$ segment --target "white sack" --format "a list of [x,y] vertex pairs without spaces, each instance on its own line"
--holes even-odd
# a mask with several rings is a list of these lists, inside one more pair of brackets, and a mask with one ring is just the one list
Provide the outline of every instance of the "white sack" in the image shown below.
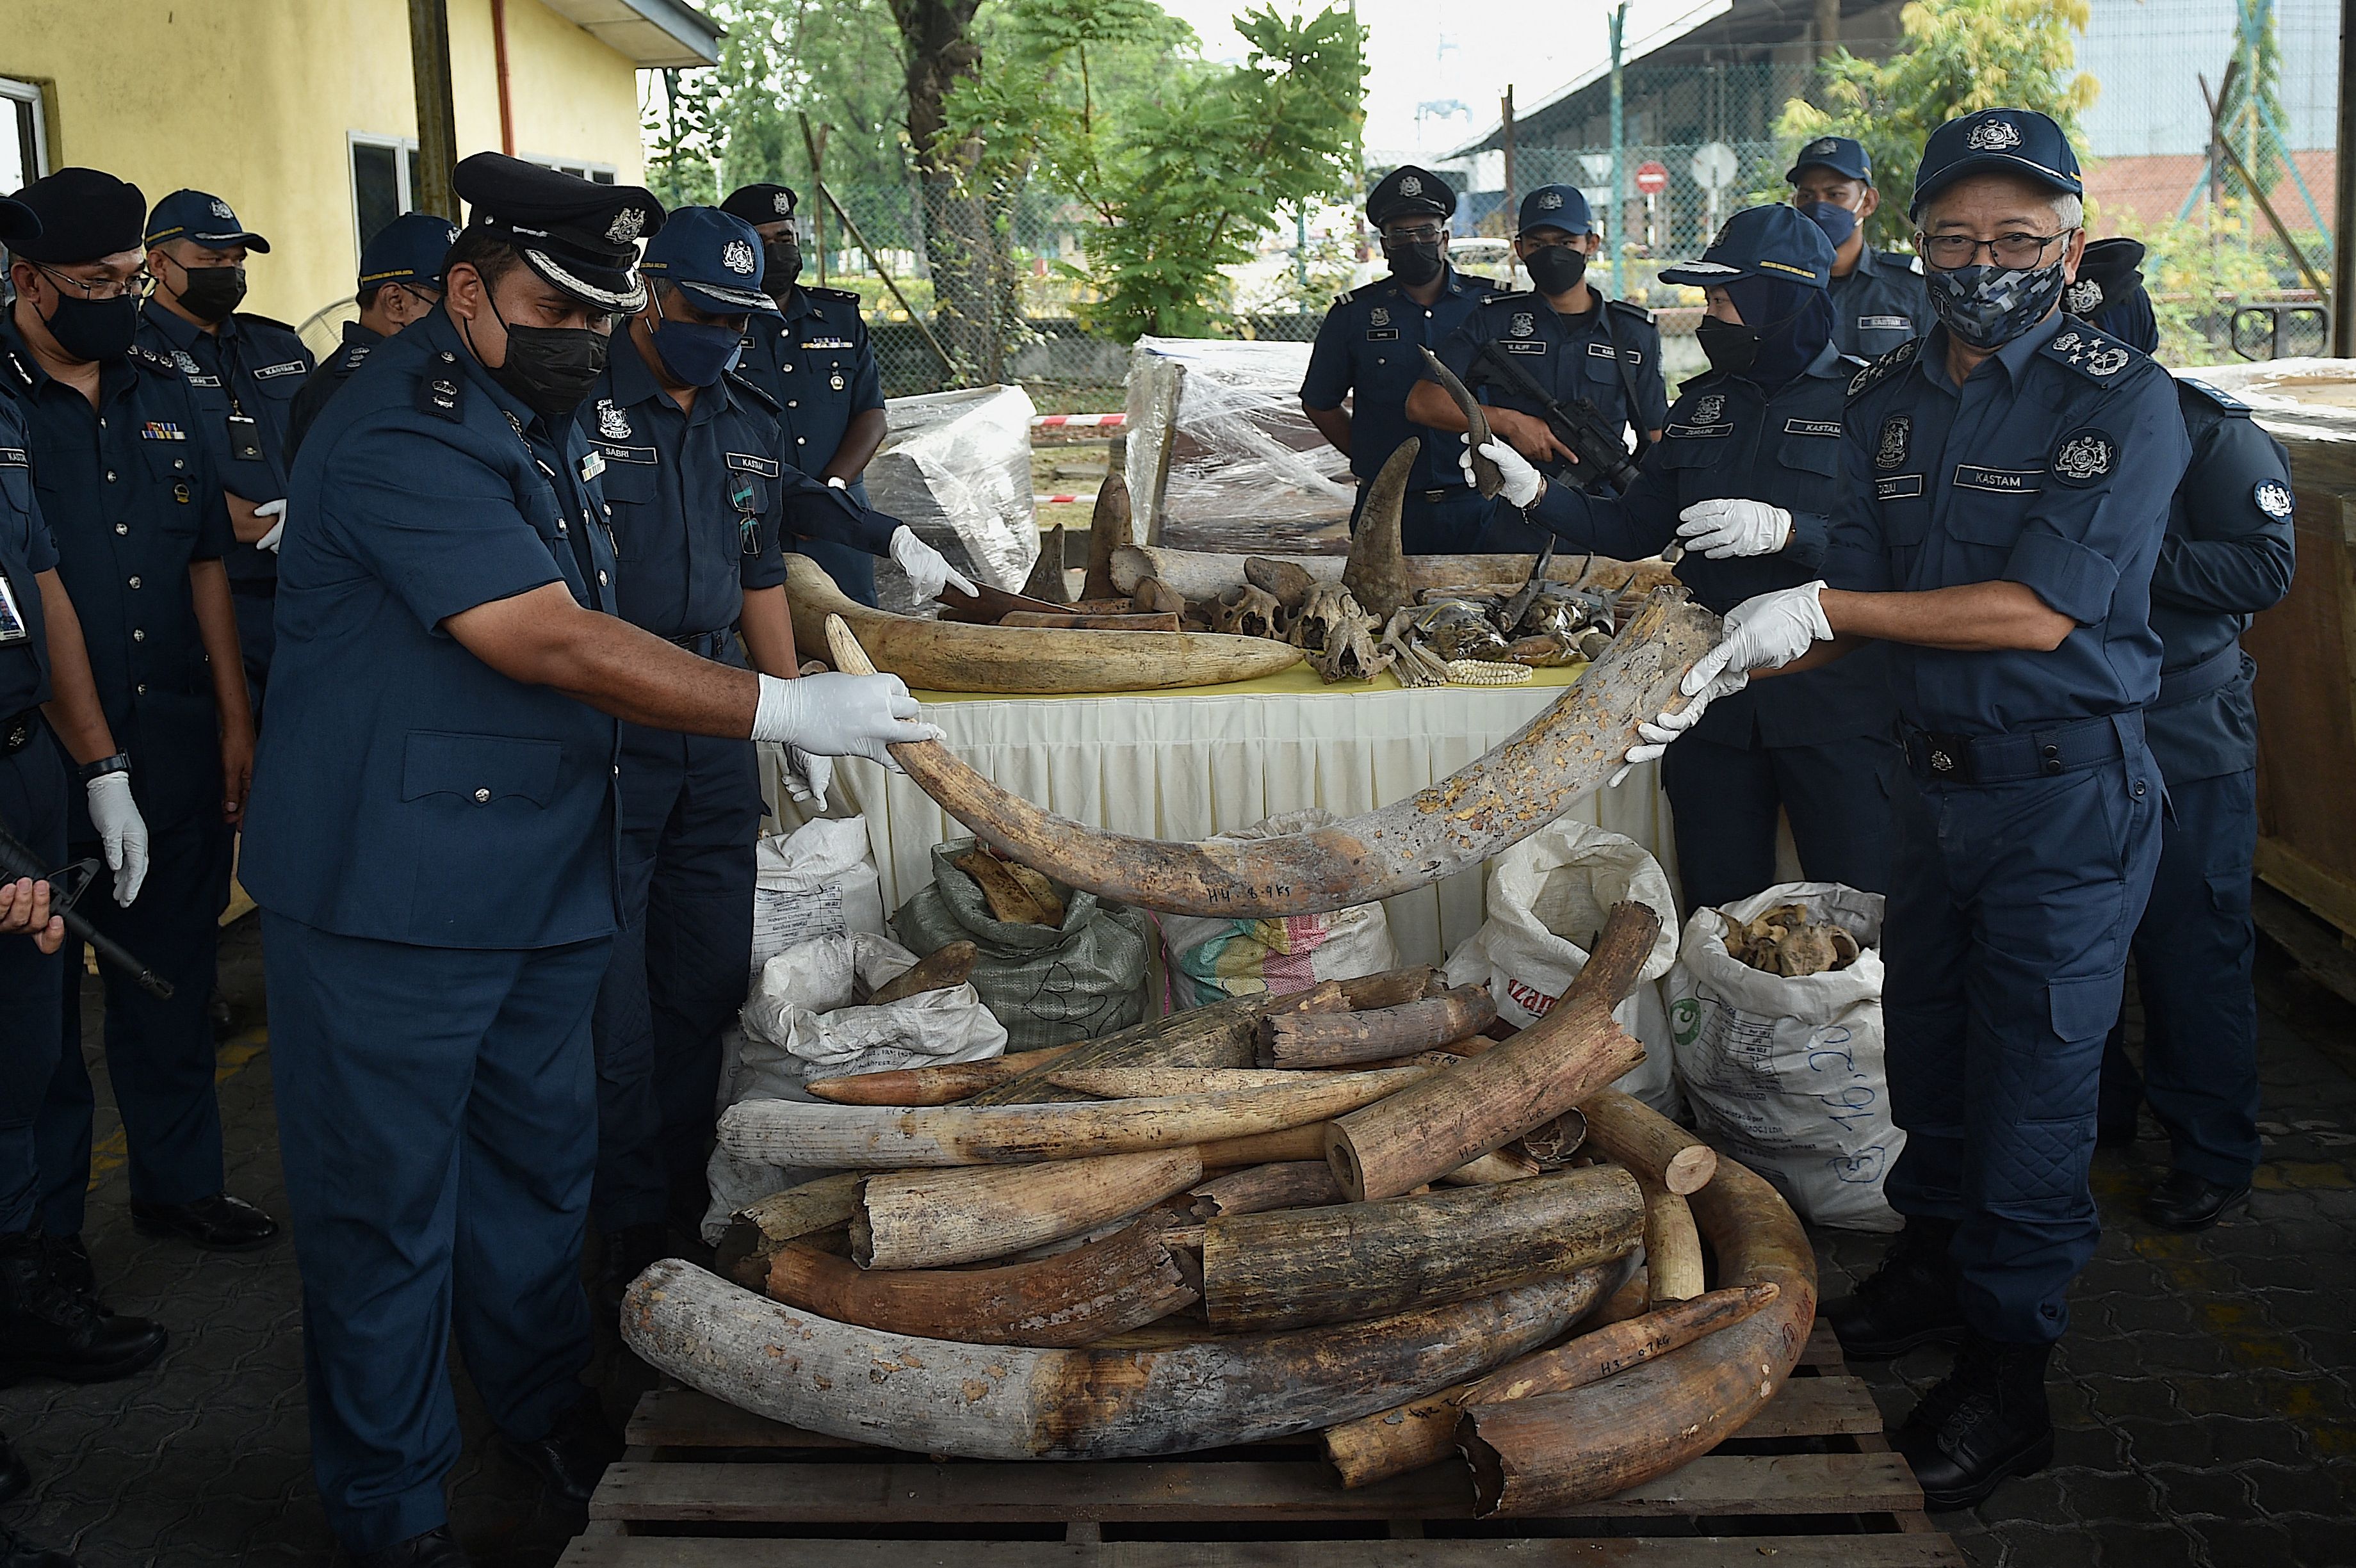
[[787,836],[765,835],[757,842],[752,965],[756,974],[778,953],[797,944],[855,931],[880,934],[885,930],[878,875],[869,859],[865,819],[854,815],[846,818],[813,818]]
[[[1183,1010],[1237,996],[1293,993],[1325,980],[1361,977],[1401,966],[1381,902],[1369,902],[1323,913],[1267,920],[1243,920],[1167,915],[1159,918],[1174,1009]],[[1331,811],[1313,807],[1270,816],[1246,828],[1215,836],[1214,842],[1252,841],[1317,830],[1337,820]]]

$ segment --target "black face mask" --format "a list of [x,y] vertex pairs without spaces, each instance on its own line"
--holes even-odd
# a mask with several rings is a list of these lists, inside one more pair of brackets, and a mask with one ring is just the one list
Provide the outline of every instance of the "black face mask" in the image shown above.
[[1757,327],[1705,315],[1697,325],[1696,334],[1697,342],[1713,369],[1724,375],[1741,376],[1753,367],[1761,348],[1761,336]]
[[770,240],[764,243],[764,263],[763,290],[769,294],[781,297],[790,290],[803,268],[803,257],[798,245],[791,241]]
[[138,299],[130,293],[109,299],[84,299],[61,292],[57,304],[43,321],[63,353],[80,362],[110,362],[123,359],[132,346],[137,326]]
[[1394,275],[1408,287],[1422,287],[1440,276],[1444,264],[1441,242],[1433,240],[1398,243],[1386,242],[1384,248]]
[[491,309],[509,335],[503,365],[485,368],[499,385],[552,424],[571,417],[605,368],[609,346],[607,336],[587,328],[542,328],[508,324],[492,299]]
[[201,321],[216,324],[229,317],[249,292],[244,267],[241,266],[207,268],[180,268],[180,284],[175,292],[181,305]]
[[1524,259],[1524,265],[1528,270],[1534,285],[1542,294],[1556,295],[1567,293],[1582,283],[1589,260],[1584,253],[1566,245],[1555,244],[1540,247]]

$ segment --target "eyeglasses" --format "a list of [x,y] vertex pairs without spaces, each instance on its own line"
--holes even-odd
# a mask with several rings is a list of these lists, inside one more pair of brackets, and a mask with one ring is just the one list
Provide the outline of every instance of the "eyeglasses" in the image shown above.
[[1434,243],[1440,240],[1443,230],[1440,226],[1426,225],[1408,229],[1386,229],[1381,234],[1385,246]]
[[83,299],[92,301],[120,298],[129,294],[144,301],[151,295],[155,285],[154,276],[143,268],[123,279],[83,279],[59,271],[50,265],[35,262],[36,269],[60,287],[70,287]]
[[1942,271],[1952,271],[1973,263],[1984,248],[1997,263],[2009,268],[2024,268],[2036,264],[2049,246],[2076,231],[2073,227],[2045,236],[2009,232],[1988,241],[1964,235],[1927,236],[1918,231],[1914,239],[1919,253]]

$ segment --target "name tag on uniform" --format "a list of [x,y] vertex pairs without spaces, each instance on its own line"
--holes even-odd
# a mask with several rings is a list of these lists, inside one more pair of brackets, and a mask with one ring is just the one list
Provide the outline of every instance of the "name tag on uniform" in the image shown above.
[[1399,338],[1399,330],[1394,327],[1390,328],[1368,329],[1365,336],[1371,341],[1392,341]]
[[776,461],[754,454],[732,452],[725,453],[726,466],[732,470],[752,474],[766,478],[776,478],[782,470]]
[[653,464],[658,462],[657,449],[652,446],[631,446],[600,443],[596,449],[605,462]]
[[1794,418],[1787,420],[1783,432],[1788,434],[1837,438],[1843,433],[1843,425],[1838,421],[1816,421]]
[[151,421],[145,422],[140,433],[143,440],[183,442],[188,439],[187,433],[174,421]]
[[268,379],[304,372],[307,368],[300,361],[291,361],[259,368],[254,373],[257,379]]
[[580,460],[579,474],[582,481],[586,482],[594,479],[605,471],[606,461],[602,452],[594,448]]
[[1919,497],[1923,494],[1922,475],[1905,475],[1875,481],[1875,495],[1877,501],[1885,502],[1900,498]]
[[2041,469],[2013,470],[1959,464],[1954,471],[1953,483],[1954,487],[2000,493],[2037,493],[2042,489],[2039,481],[2044,476]]
[[837,337],[821,337],[802,342],[799,347],[806,350],[838,349],[849,349],[856,347],[850,339]]
[[1603,343],[1590,342],[1587,347],[1588,357],[1606,358],[1624,357],[1632,364],[1641,364],[1641,354],[1633,350],[1622,350],[1616,353],[1611,346]]
[[198,374],[189,374],[187,378],[187,383],[192,387],[205,389],[218,389],[223,384],[220,377]]
[[1506,339],[1498,341],[1498,346],[1509,354],[1543,355],[1547,351],[1547,345],[1541,341]]
[[25,449],[0,447],[0,466],[26,467],[29,465],[27,454]]
[[0,646],[29,641],[29,632],[8,578],[5,572],[0,572]]
[[1733,432],[1737,426],[1731,421],[1697,425],[1671,423],[1666,427],[1665,433],[1670,438],[1696,438],[1708,439],[1721,438]]
[[1862,315],[1857,319],[1858,328],[1869,330],[1912,330],[1912,325],[1910,318],[1901,315]]

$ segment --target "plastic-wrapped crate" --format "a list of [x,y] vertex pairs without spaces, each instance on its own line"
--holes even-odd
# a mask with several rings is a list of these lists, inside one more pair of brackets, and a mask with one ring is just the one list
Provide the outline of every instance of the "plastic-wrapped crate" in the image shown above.
[[[1010,591],[1020,590],[1039,553],[1039,536],[1033,497],[1030,427],[1035,406],[1021,387],[993,386],[888,400],[886,440],[864,475],[871,507],[899,519],[973,580]],[[933,615],[935,606],[918,603],[907,578],[889,560],[878,560],[876,576],[882,607],[902,613]]]
[[1312,347],[1306,343],[1144,337],[1135,346],[1127,386],[1127,475],[1139,540],[1188,549],[1247,553],[1344,551],[1355,490],[1346,458],[1326,443],[1301,411],[1300,392]]

